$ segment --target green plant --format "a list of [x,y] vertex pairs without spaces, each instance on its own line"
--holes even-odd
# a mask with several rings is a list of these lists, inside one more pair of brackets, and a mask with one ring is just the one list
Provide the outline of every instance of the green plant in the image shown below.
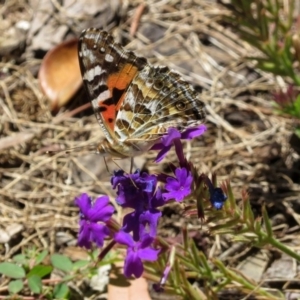
[[[57,253],[49,256],[48,251],[45,250],[40,252],[33,248],[25,250],[24,254],[19,254],[13,257],[12,262],[6,262],[0,263],[0,272],[6,280],[7,284],[1,287],[2,292],[8,291],[9,296],[20,299],[27,294],[36,295],[50,299],[71,299],[72,294],[68,285],[69,282],[74,281],[78,282],[80,280],[87,277],[90,278],[96,274],[99,268],[117,261],[116,257],[113,252],[100,262],[97,262],[99,252],[95,251],[91,253],[88,259],[84,260],[79,260],[72,262],[69,257]],[[60,276],[51,277],[52,272],[59,272]]]
[[289,92],[290,86],[295,86],[300,87],[300,47],[299,16],[295,16],[295,0],[284,1],[280,0],[234,0],[226,1],[220,0],[219,2],[229,10],[229,14],[224,14],[222,18],[232,29],[238,33],[241,38],[259,50],[260,54],[248,56],[247,59],[256,61],[256,67],[264,71],[285,77],[289,85],[286,89],[275,93],[274,99],[277,104],[276,109],[282,113],[288,114],[300,120],[298,93],[294,93],[291,99]]

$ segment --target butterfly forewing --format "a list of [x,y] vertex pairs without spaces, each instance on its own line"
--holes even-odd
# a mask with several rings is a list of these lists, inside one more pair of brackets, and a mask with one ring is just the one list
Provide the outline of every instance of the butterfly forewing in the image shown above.
[[[115,43],[113,37],[106,32],[91,28],[83,32],[79,41],[79,60],[84,84],[88,92],[96,116],[108,139],[112,142],[115,140],[114,130],[117,112],[122,101],[126,93],[127,88],[143,63],[143,60],[137,60],[135,55],[125,50],[117,43]],[[140,65],[136,65],[137,61]],[[143,64],[146,64],[145,59]]]

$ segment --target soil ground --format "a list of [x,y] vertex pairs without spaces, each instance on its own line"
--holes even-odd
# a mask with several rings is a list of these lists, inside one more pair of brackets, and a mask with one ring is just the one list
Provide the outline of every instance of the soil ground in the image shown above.
[[[94,196],[107,193],[113,200],[115,195],[111,189],[109,173],[102,158],[88,151],[86,146],[100,140],[103,135],[91,108],[74,114],[75,109],[88,102],[88,98],[82,88],[69,102],[54,113],[49,110],[50,103],[41,91],[37,75],[42,59],[47,51],[57,44],[71,37],[77,37],[84,28],[95,26],[111,30],[123,45],[148,59],[151,64],[166,65],[177,71],[199,91],[207,111],[207,134],[185,147],[187,156],[205,174],[217,173],[219,182],[230,179],[237,201],[241,199],[242,190],[248,190],[254,212],[258,217],[262,204],[266,205],[278,237],[292,248],[299,248],[299,196],[300,186],[299,165],[300,141],[293,133],[297,122],[288,116],[276,114],[272,100],[275,91],[284,87],[285,79],[255,69],[254,62],[246,60],[247,55],[261,55],[222,24],[220,16],[224,9],[214,1],[205,0],[127,1],[97,1],[88,8],[82,3],[39,1],[38,6],[33,0],[0,1],[0,134],[0,224],[1,228],[0,261],[6,261],[27,247],[48,248],[50,252],[68,253],[74,259],[82,253],[76,246],[78,227],[78,210],[73,204],[74,198],[85,191]],[[271,287],[289,290],[289,282],[293,282],[292,288],[295,293],[299,290],[297,267],[293,269],[294,261],[271,251],[261,251],[233,244],[225,238],[216,249],[213,257],[219,257],[230,266],[236,266],[248,276],[253,276],[253,260],[263,257],[254,277],[258,281],[263,280]],[[161,236],[176,239],[183,224],[182,209],[178,204],[163,209],[164,216],[160,225]],[[169,171],[169,162],[176,158],[171,152],[162,164],[153,163],[155,153],[150,152],[136,159],[136,166],[152,172]],[[201,233],[200,242],[205,240],[206,252],[216,242],[214,238]],[[62,151],[50,156],[48,150],[67,149],[81,146],[67,155]],[[116,162],[125,170],[129,170],[129,159]],[[190,221],[195,231],[201,231],[201,224]],[[107,159],[110,172],[116,168],[115,163]],[[123,216],[121,210],[116,206],[118,220]]]

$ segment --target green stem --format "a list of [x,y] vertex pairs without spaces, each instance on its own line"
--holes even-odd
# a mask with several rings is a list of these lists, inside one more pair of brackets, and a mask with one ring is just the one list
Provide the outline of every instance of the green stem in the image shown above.
[[267,242],[284,253],[295,259],[300,262],[300,255],[296,253],[291,249],[283,244],[273,237],[268,237],[267,240]]
[[216,266],[224,273],[224,277],[228,280],[234,281],[238,283],[245,289],[245,288],[249,290],[250,291],[256,291],[256,293],[262,295],[266,297],[270,300],[278,300],[278,298],[271,294],[261,288],[258,288],[257,284],[251,281],[247,280],[244,276],[240,274],[238,270],[234,270],[224,266],[222,262],[216,259],[212,260]]
[[300,78],[296,75],[294,73],[291,75],[290,76],[293,80],[297,86],[300,86]]

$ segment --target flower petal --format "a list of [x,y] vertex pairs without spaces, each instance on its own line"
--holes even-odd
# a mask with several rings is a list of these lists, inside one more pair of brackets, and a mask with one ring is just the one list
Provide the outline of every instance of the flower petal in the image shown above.
[[154,240],[155,239],[148,234],[144,234],[146,235],[143,235],[141,242],[139,242],[139,244],[138,248],[145,248],[149,247]]
[[207,129],[207,127],[205,125],[201,124],[200,126],[192,128],[190,128],[181,133],[181,139],[183,139],[190,140],[195,138],[203,134]]
[[88,195],[87,193],[83,193],[78,197],[75,198],[75,205],[78,206],[81,212],[84,216],[87,216],[90,209],[92,205],[91,203],[91,199]]
[[185,168],[176,168],[175,173],[175,175],[177,179],[180,184],[181,185],[185,183],[187,178],[188,172]]
[[150,199],[149,204],[149,208],[152,209],[159,207],[165,204],[165,202],[162,196],[162,191],[160,187],[158,187],[154,196]]
[[139,235],[141,225],[139,220],[140,216],[141,213],[137,211],[134,211],[124,216],[122,230],[126,232],[127,233],[132,232],[133,238],[134,241],[138,241],[140,238],[140,233]]
[[181,198],[182,200],[181,195],[178,194],[178,191],[170,191],[172,192],[164,193],[163,192],[163,196],[164,200],[168,201],[166,200],[176,199],[177,201],[178,196],[180,200]]
[[91,233],[90,224],[84,220],[83,220],[81,221],[80,222],[80,229],[78,237],[78,246],[83,247],[87,248],[85,249],[89,249],[91,248],[90,231]]
[[[170,146],[166,146],[163,148],[162,149],[158,154],[155,160],[156,163],[160,162],[166,155],[171,148],[172,146],[171,144]],[[152,147],[151,149],[153,149]]]
[[114,239],[117,243],[125,245],[129,247],[134,247],[135,244],[133,239],[131,235],[130,234],[125,232],[122,230],[115,234]]
[[222,189],[217,187],[210,191],[210,201],[213,207],[217,209],[218,210],[222,208],[224,204],[224,203],[227,199],[227,197],[224,193]]
[[109,200],[108,196],[101,196],[103,197],[98,197],[95,201],[94,205],[93,206],[89,211],[87,217],[91,222],[99,222],[97,221],[107,222],[111,217],[114,212],[114,209],[112,205],[109,205]]
[[138,256],[143,260],[152,261],[156,261],[158,259],[158,255],[160,251],[161,250],[156,250],[152,248],[148,247],[143,249],[138,250]]
[[151,210],[146,211],[141,214],[139,220],[140,224],[139,229],[140,227],[139,236],[143,236],[144,234],[148,234],[152,237],[155,237],[157,233],[157,229],[158,221],[162,214],[161,211],[155,209],[151,209]]
[[127,252],[127,256],[125,260],[124,269],[124,274],[127,278],[133,275],[137,278],[139,278],[142,274],[144,269],[143,266],[141,259],[138,257],[137,253],[130,250]]
[[114,174],[111,178],[111,183],[114,190],[118,184],[124,180],[126,180],[126,177],[124,175],[124,170],[116,170],[118,171],[114,171]]
[[179,184],[178,180],[172,177],[168,177],[166,181],[167,181],[165,185],[165,189],[169,191],[176,191],[180,188],[180,184]]
[[164,135],[161,139],[162,144],[165,146],[172,146],[174,139],[180,139],[181,137],[181,133],[175,128],[171,127],[170,129],[169,127],[167,134]]
[[104,224],[91,223],[90,226],[91,229],[90,236],[91,241],[95,243],[98,247],[102,247],[103,246],[104,238],[109,235],[109,231],[107,227],[108,226],[102,225]]

